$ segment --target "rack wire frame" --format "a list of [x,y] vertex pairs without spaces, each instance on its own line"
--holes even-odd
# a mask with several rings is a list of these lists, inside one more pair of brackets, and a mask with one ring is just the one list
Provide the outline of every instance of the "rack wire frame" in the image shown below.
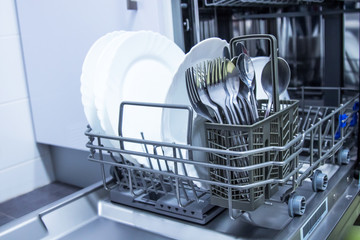
[[[132,138],[94,133],[89,126],[85,134],[90,139],[86,145],[90,150],[89,160],[100,164],[104,188],[109,191],[118,188],[129,192],[134,199],[142,193],[146,192],[153,195],[167,195],[174,198],[178,203],[179,211],[184,210],[189,204],[199,202],[202,197],[212,192],[211,190],[200,186],[214,186],[226,194],[227,206],[230,217],[234,219],[240,216],[242,212],[261,205],[263,198],[263,190],[266,186],[280,184],[289,187],[281,199],[286,200],[286,196],[294,192],[306,178],[311,177],[315,170],[326,161],[336,164],[335,155],[342,147],[345,141],[351,137],[356,131],[358,123],[352,126],[348,123],[359,115],[357,110],[353,110],[354,104],[358,104],[359,94],[356,95],[337,108],[332,109],[314,122],[304,119],[299,119],[299,128],[291,129],[295,137],[282,146],[266,146],[244,151],[233,151],[233,149],[226,149],[196,146]],[[266,154],[270,157],[263,162],[254,162],[245,166],[232,166],[228,164],[209,162],[193,158],[195,152],[200,152],[208,155],[221,156],[227,159],[253,159],[260,155]],[[228,176],[243,176],[249,173],[255,181],[248,182],[241,178],[223,181],[215,179],[188,175],[185,171],[179,171],[185,168],[192,166],[196,168],[204,168],[211,172],[226,172]],[[169,148],[174,150],[172,155],[165,155],[160,151],[149,152],[133,151],[111,145],[110,141],[122,143],[129,142],[145,146],[151,146],[155,149]],[[142,165],[137,165],[127,160],[122,155],[140,156],[148,158],[171,167],[164,169],[149,168]],[[309,157],[306,161],[310,166],[303,172],[299,172],[305,162],[298,161],[298,155],[309,152]],[[348,113],[347,126],[338,129],[338,115]],[[246,198],[252,203],[240,207],[240,212],[233,203],[236,198],[241,200]],[[113,181],[108,182],[106,178],[105,166],[112,166]],[[287,169],[284,174],[274,173],[270,178],[269,171],[274,168]],[[255,197],[251,200],[246,196],[250,193]],[[227,126],[230,130],[234,131],[233,126]],[[335,138],[336,132],[339,132],[339,137]],[[265,177],[260,173],[269,173]],[[262,175],[259,179],[255,177],[257,175]],[[290,154],[283,154],[290,150]],[[178,153],[185,152],[185,155]]]

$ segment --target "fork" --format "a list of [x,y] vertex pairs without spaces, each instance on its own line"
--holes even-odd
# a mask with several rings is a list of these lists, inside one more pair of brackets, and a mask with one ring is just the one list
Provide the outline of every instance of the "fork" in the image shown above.
[[213,102],[210,98],[208,94],[208,92],[206,82],[209,77],[207,73],[206,63],[204,62],[203,67],[201,64],[196,66],[196,85],[198,94],[200,98],[203,103],[214,111],[216,119],[217,119],[219,123],[223,123],[223,122],[218,105]]
[[202,102],[197,91],[196,90],[195,82],[194,82],[192,69],[187,69],[185,73],[186,87],[191,106],[195,111],[198,114],[211,122],[216,122],[216,121],[211,115],[208,109]]
[[226,94],[224,86],[222,82],[218,80],[219,75],[219,67],[216,59],[211,65],[209,61],[208,63],[208,70],[207,72],[209,77],[207,78],[206,85],[210,99],[215,103],[221,108],[224,115],[225,120],[227,124],[232,124],[233,122],[232,118],[229,114],[227,104],[227,94]]
[[[234,101],[237,102],[238,88],[240,80],[238,79],[238,75],[237,70],[234,64],[230,61],[226,62],[228,65],[223,66],[224,60],[220,59],[216,59],[213,64],[215,69],[214,68],[211,72],[211,68],[208,72],[212,74],[212,81],[207,81],[213,84],[207,84],[208,89],[210,88],[215,98],[219,103],[228,104],[230,110]],[[243,136],[233,136],[232,139],[235,145],[240,145],[241,150],[247,151],[246,142]],[[234,172],[235,176],[239,179],[241,177],[242,181],[248,181],[248,172]],[[246,157],[242,165],[241,161],[233,161],[234,167],[239,167],[244,165],[248,165],[248,160]],[[228,66],[233,69],[226,70]],[[238,133],[234,131],[235,135],[238,135]],[[215,93],[220,93],[216,96]],[[217,91],[213,90],[217,88]],[[226,106],[223,108],[226,109]],[[209,92],[210,95],[210,89]]]
[[224,58],[219,58],[216,60],[217,66],[216,64],[217,68],[215,72],[217,73],[217,77],[214,80],[222,84],[222,88],[223,87],[226,94],[225,100],[227,108],[229,111],[230,116],[232,119],[232,123],[237,125],[241,123],[236,112],[233,99],[234,99],[234,94],[237,94],[237,92],[235,93],[232,88],[231,83],[227,78],[227,73],[226,68],[229,66],[227,66]]
[[246,117],[248,124],[252,124],[256,122],[256,117],[253,111],[253,108],[249,98],[249,90],[245,83],[244,84],[241,80],[239,86],[238,98],[239,100],[243,105],[245,110]]
[[239,91],[240,83],[239,75],[239,71],[236,67],[230,60],[226,59],[225,58],[224,63],[223,73],[225,80],[225,84],[230,99],[228,104],[229,104],[235,108],[233,113],[235,116],[239,116],[239,123],[242,124],[247,124],[247,121],[241,109],[241,108],[245,106],[240,107],[240,105],[238,101],[237,100],[237,96]]

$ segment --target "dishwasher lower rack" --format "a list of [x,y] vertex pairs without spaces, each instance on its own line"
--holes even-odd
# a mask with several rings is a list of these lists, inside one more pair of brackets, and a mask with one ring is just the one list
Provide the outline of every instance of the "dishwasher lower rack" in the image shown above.
[[[287,130],[285,138],[275,138],[277,144],[269,145],[266,144],[275,140],[273,135],[261,145],[260,137],[255,137],[254,145],[247,141],[255,136],[261,136],[264,141],[266,134],[248,132],[246,143],[247,148],[233,149],[218,149],[210,147],[201,147],[171,143],[92,133],[90,126],[85,134],[90,138],[87,145],[91,153],[88,160],[97,162],[101,165],[104,183],[104,187],[110,191],[111,200],[117,202],[198,223],[205,223],[222,211],[222,207],[227,207],[231,218],[236,218],[246,211],[254,210],[264,203],[269,198],[265,193],[267,188],[278,184],[283,185],[295,180],[301,166],[298,165],[298,156],[301,150],[302,139],[301,135],[293,136],[293,127],[289,127],[289,115],[291,120],[297,115],[297,101],[283,102],[283,109],[266,120],[262,121],[253,128],[274,129],[273,124],[282,137],[282,128]],[[209,161],[210,156],[219,156],[226,159],[236,159],[237,164],[243,161],[246,165],[225,163],[221,161]],[[111,166],[111,172],[115,185],[109,186],[105,180],[105,165]],[[146,166],[129,161],[129,155],[133,159],[140,157],[146,158],[149,164]],[[124,147],[127,143],[138,144],[144,151],[129,150]],[[214,201],[214,189],[221,192],[221,203]],[[288,169],[285,174],[274,173],[273,169]],[[233,133],[238,133],[239,128],[229,132],[233,139],[238,137]],[[197,159],[193,156],[206,156],[206,159]],[[213,173],[217,173],[217,178],[212,177]],[[260,158],[260,162],[251,160]],[[193,172],[207,174],[198,175]],[[290,123],[298,123],[297,120]]]
[[[262,181],[245,181],[235,178],[230,182],[222,182],[213,180],[207,176],[198,176],[186,173],[190,168],[210,173],[210,169],[220,172],[227,172],[229,176],[237,176],[252,175],[256,172],[261,172],[265,175],[266,169],[270,169],[275,166],[282,167],[295,160],[301,150],[301,137],[297,137],[284,146],[280,147],[268,147],[241,152],[169,143],[147,140],[113,136],[92,133],[90,127],[85,133],[90,139],[86,146],[90,149],[89,160],[100,164],[102,171],[105,188],[110,191],[110,197],[112,201],[140,208],[193,222],[205,224],[224,209],[211,204],[211,193],[209,189],[215,186],[227,190],[229,195],[227,199],[230,216],[234,218],[243,211],[235,209],[232,205],[233,201],[232,194],[237,195],[239,201],[255,204],[258,198],[254,190],[258,188],[264,189],[269,184],[284,184],[300,170],[300,166],[294,168],[291,173],[284,178],[272,178],[268,175],[264,177]],[[239,167],[212,163],[202,160],[195,160],[191,156],[196,155],[196,152],[216,154],[233,158],[247,158],[254,155],[267,153],[276,156],[286,151],[290,148],[298,149],[282,162],[272,161]],[[152,149],[153,153],[128,150],[101,144],[107,141],[129,142],[142,145],[146,149]],[[151,167],[146,167],[125,159],[122,155],[137,157],[147,157]],[[115,184],[106,183],[105,166],[111,166],[111,174]],[[266,198],[262,195],[261,199],[262,204]],[[170,152],[174,154],[165,154]]]
[[[310,178],[314,192],[325,190],[327,183],[327,178],[317,168],[326,163],[342,165],[346,163],[346,153],[345,142],[353,136],[358,126],[358,94],[336,109],[323,107],[315,108],[309,106],[299,110],[301,118],[297,119],[297,107],[289,111],[294,102],[282,102],[285,106],[282,110],[283,114],[273,115],[273,119],[279,118],[276,122],[277,129],[289,129],[289,138],[275,146],[270,146],[260,138],[255,141],[247,141],[247,149],[237,145],[231,146],[220,145],[221,141],[214,141],[213,134],[221,138],[228,131],[227,142],[241,143],[241,136],[246,137],[246,132],[242,129],[245,135],[235,135],[241,130],[229,125],[221,127],[207,123],[209,146],[204,147],[131,138],[93,133],[89,127],[85,134],[90,138],[86,146],[90,149],[89,160],[100,164],[105,188],[110,191],[110,197],[112,201],[201,224],[205,224],[222,211],[223,207],[228,208],[230,218],[234,219],[247,211],[252,211],[264,203],[273,201],[287,203],[290,216],[301,215],[305,212],[306,199],[296,194],[296,190],[301,187],[304,180]],[[146,158],[149,164],[146,166],[127,160],[127,156]],[[142,147],[143,151],[136,151],[123,148],[127,143],[137,144]],[[105,175],[105,166],[111,166],[112,184],[107,183]],[[275,186],[282,189],[276,195],[276,200],[267,190]],[[234,159],[236,164],[230,164],[232,161],[211,161],[216,157],[223,159]],[[196,175],[188,169],[195,169],[198,173],[208,173],[204,175]],[[248,132],[247,139],[254,138],[254,134]],[[214,201],[214,196],[222,201]],[[204,159],[195,158],[204,155]],[[261,161],[249,161],[260,158]],[[291,128],[286,125],[292,123]]]

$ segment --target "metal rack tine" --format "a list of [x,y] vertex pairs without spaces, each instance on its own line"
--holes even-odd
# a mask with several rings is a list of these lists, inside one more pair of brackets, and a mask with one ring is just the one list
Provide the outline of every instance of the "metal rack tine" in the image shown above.
[[324,137],[323,148],[326,148],[329,141],[330,140],[325,138],[328,136],[331,126],[331,120],[328,120],[324,131],[323,134]]
[[144,190],[140,191],[139,193],[135,193],[134,185],[132,181],[133,176],[132,172],[134,172],[130,169],[127,169],[128,174],[129,178],[129,183],[130,193],[135,197],[137,197],[144,193]]
[[[307,125],[310,115],[312,108],[312,106],[310,106],[307,114],[306,117],[305,116],[302,126],[303,124],[302,129],[303,132],[306,128],[307,130]],[[305,109],[303,109],[303,112],[305,112]]]
[[316,119],[318,119],[318,115],[319,115],[321,109],[320,108],[319,106],[315,111],[315,116],[313,118],[312,124],[313,124],[317,123],[316,122],[315,123]]
[[[180,207],[183,207],[186,206],[181,203],[181,197],[179,183],[181,186],[181,188],[183,191],[184,196],[187,202],[189,202],[189,198],[183,183],[181,179],[178,178],[180,177],[176,177],[175,179],[176,185],[176,192],[178,203]],[[178,166],[178,162],[175,162],[175,174],[179,176]],[[174,147],[173,150],[173,156],[175,159],[177,155],[176,152],[176,147]]]
[[[149,165],[151,169],[154,169],[152,163],[151,159],[149,158],[151,157],[147,157]],[[146,153],[150,153],[149,152],[146,144],[144,142],[143,146]],[[144,135],[144,133],[142,132],[140,132],[141,137],[144,141],[145,140]]]
[[[157,194],[158,193],[157,188],[155,183],[154,185],[153,173],[150,173],[149,175],[150,181],[155,193]],[[151,161],[150,157],[147,157],[149,164],[151,169],[154,169]],[[143,144],[145,152],[148,154],[149,154],[149,153],[146,143]],[[140,132],[142,139],[145,140],[144,135],[144,133],[142,132]]]
[[[159,158],[156,158],[157,163],[158,167],[158,168],[161,172],[162,170],[161,164]],[[156,148],[159,146],[154,145],[153,149],[154,155],[158,156],[156,155],[158,155],[157,152]]]
[[[167,191],[165,184],[163,180],[163,176],[159,174],[158,176],[161,187],[162,187],[164,192],[168,192]],[[153,152],[154,150],[154,155],[158,155],[157,150],[156,151],[157,146],[154,146]],[[159,170],[162,171],[161,168],[160,163],[158,158],[157,157],[157,161],[159,165]]]
[[[199,198],[197,194],[195,189],[194,184],[191,180],[187,180],[187,181],[193,192],[196,200],[198,203],[199,199]],[[188,176],[185,164],[183,162],[182,165],[185,176]],[[184,159],[180,148],[179,150],[178,148],[179,154],[180,159]]]
[[[169,184],[171,188],[171,191],[173,191],[175,195],[176,193],[176,192],[174,184],[174,178],[170,176],[169,178],[168,176],[169,180]],[[164,159],[165,163],[167,171],[168,172],[173,172],[170,169],[169,165],[168,164],[168,160],[165,159],[165,161]],[[163,148],[161,145],[161,148],[163,156],[165,156],[165,153]]]

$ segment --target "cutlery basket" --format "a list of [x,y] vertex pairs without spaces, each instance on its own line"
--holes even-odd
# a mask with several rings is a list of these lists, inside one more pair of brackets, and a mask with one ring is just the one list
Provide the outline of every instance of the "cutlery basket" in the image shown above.
[[[279,147],[284,146],[294,139],[298,131],[299,120],[298,117],[298,101],[290,100],[280,100],[280,111],[272,114],[268,118],[264,119],[266,104],[266,100],[259,100],[259,112],[260,121],[252,125],[232,125],[209,123],[205,123],[207,143],[209,148],[233,151],[248,151],[270,147]],[[278,184],[271,184],[261,185],[244,190],[233,189],[211,184],[211,203],[223,207],[229,207],[229,198],[232,199],[233,208],[249,211],[253,210],[265,202],[264,200],[271,197],[277,190]],[[285,164],[251,168],[247,171],[240,174],[233,171],[228,171],[210,168],[210,180],[228,184],[235,186],[253,184],[259,182],[263,182],[269,179],[283,179],[287,177],[298,164],[298,156],[295,156]],[[281,162],[290,157],[295,151],[294,146],[281,151],[265,151],[249,155],[244,157],[225,155],[209,152],[208,157],[209,163],[228,166],[239,167],[249,166],[250,167],[254,165],[259,166],[264,163],[269,162]],[[238,141],[239,137],[243,141]]]

